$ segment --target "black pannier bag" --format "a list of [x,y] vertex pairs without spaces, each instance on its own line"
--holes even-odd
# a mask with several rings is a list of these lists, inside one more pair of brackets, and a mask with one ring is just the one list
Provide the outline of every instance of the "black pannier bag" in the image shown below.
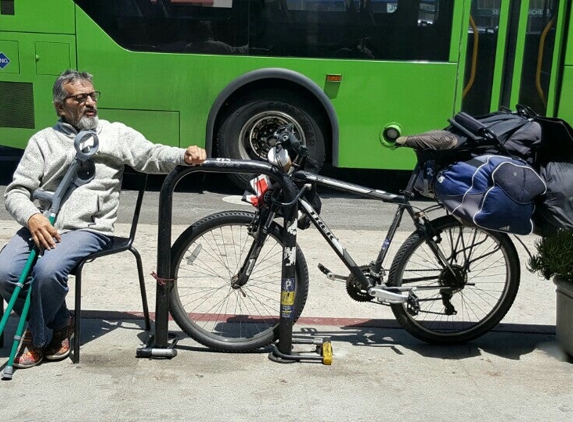
[[[440,169],[453,162],[467,160],[476,155],[493,154],[500,154],[521,159],[533,166],[536,160],[535,156],[541,144],[542,129],[540,124],[533,120],[534,112],[524,106],[518,105],[518,109],[515,113],[508,109],[503,109],[497,112],[474,118],[463,113],[458,114],[450,126],[443,130],[436,130],[417,135],[402,137],[402,143],[414,148],[418,151],[419,161],[423,163],[421,171],[414,187],[422,195],[430,198],[434,198],[433,186],[436,175]],[[476,130],[472,130],[470,121],[474,121],[479,125],[479,129],[488,131],[496,138],[495,142],[489,141],[490,147],[486,149],[482,148],[479,152],[472,153],[472,144],[468,143],[468,138],[480,138]],[[450,150],[436,153],[429,152],[438,159],[428,159],[423,150]]]
[[558,162],[573,163],[573,128],[564,120],[557,118],[551,118],[538,116],[533,119],[541,126],[543,143],[537,148],[536,161],[535,165],[540,168],[551,162]]
[[565,162],[552,161],[542,166],[540,174],[547,186],[547,190],[546,194],[540,197],[537,202],[533,220],[535,226],[534,233],[543,236],[549,236],[557,232],[560,228],[567,229],[573,229],[573,164]]
[[[537,160],[537,154],[542,142],[542,127],[539,122],[535,120],[535,113],[525,106],[518,105],[516,112],[506,109],[483,116],[472,118],[479,123],[481,127],[493,134],[499,143],[497,146],[493,146],[487,153],[494,154],[499,154],[519,158],[525,161],[534,167]],[[455,133],[465,141],[466,134],[459,129],[459,126],[450,126],[448,129]],[[461,113],[454,119],[459,122],[463,122],[463,119],[458,120],[458,116],[465,115]]]
[[[535,170],[546,183],[547,188],[546,193],[536,198],[533,217],[534,233],[543,236],[548,236],[560,229],[573,230],[573,128],[564,120],[557,118],[542,117],[526,106],[517,104],[516,111],[505,109],[483,116],[474,118],[464,113],[458,113],[445,130],[456,137],[456,142],[442,142],[430,143],[427,139],[435,138],[439,131],[408,137],[408,145],[420,138],[425,142],[408,146],[416,147],[419,161],[423,165],[414,188],[423,195],[435,199],[434,187],[437,173],[452,163],[467,161],[473,156],[487,154],[497,154],[523,160]],[[485,144],[491,144],[485,149],[478,146]],[[429,152],[432,159],[427,158],[428,149],[434,150]],[[453,148],[448,151],[435,151],[435,150]]]
[[468,223],[490,230],[524,235],[532,233],[533,227],[532,217],[535,199],[546,191],[546,187],[544,182],[533,168],[523,161],[499,155],[482,155],[467,161],[462,161],[449,165],[439,172],[435,180],[434,191],[436,196],[446,209],[463,222]]
[[536,164],[542,177],[547,185],[547,193],[538,199],[533,219],[535,226],[534,233],[543,236],[549,236],[561,229],[573,230],[573,130],[569,124],[560,118],[535,117],[535,121],[541,125],[543,140],[536,154]]
[[546,193],[538,197],[535,203],[535,209],[532,219],[534,223],[534,233],[543,236],[550,236],[560,229],[573,230],[573,128],[565,121],[561,119],[540,116],[525,105],[517,105],[515,113],[505,109],[489,115],[476,118],[480,125],[488,129],[497,139],[500,145],[489,152],[502,154],[523,159],[538,172],[547,185]]

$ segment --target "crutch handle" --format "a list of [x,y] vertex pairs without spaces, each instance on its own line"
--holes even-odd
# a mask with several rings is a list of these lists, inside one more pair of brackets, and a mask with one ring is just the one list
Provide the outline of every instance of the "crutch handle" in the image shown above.
[[53,198],[54,194],[53,192],[49,192],[42,189],[37,189],[37,190],[33,192],[32,198],[35,200],[46,201],[52,203]]
[[74,146],[76,150],[76,158],[82,162],[86,161],[94,155],[97,151],[99,147],[99,139],[97,135],[94,131],[80,131],[76,136],[74,142]]

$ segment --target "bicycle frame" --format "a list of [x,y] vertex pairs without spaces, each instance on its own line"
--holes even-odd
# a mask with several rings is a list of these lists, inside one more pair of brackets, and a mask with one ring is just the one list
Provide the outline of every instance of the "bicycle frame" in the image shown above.
[[[420,211],[415,211],[409,200],[414,196],[413,190],[421,165],[417,165],[413,171],[405,190],[400,195],[319,175],[301,170],[295,171],[290,175],[296,183],[304,185],[296,199],[300,211],[307,216],[333,250],[349,270],[357,282],[358,287],[387,304],[398,303],[406,303],[414,309],[418,308],[415,295],[412,288],[406,287],[392,287],[382,286],[383,273],[383,264],[394,237],[400,225],[405,211],[410,216],[417,230],[421,231],[432,251],[444,268],[448,268],[455,275],[448,262],[430,235],[425,216],[427,212],[443,208],[437,204]],[[378,281],[375,285],[369,280],[363,270],[354,260],[313,207],[301,194],[310,186],[324,186],[361,197],[370,198],[389,203],[397,204],[398,208],[384,240],[376,260],[371,264],[370,273]],[[252,223],[254,240],[243,266],[237,276],[234,287],[238,288],[247,283],[250,271],[257,259],[260,250],[266,239],[267,229],[280,207],[287,204],[276,203],[266,211],[259,210],[258,219]],[[321,271],[331,279],[349,280],[347,276],[334,275],[321,265]],[[428,287],[428,289],[439,289],[444,292],[449,289],[443,287]],[[407,296],[401,293],[408,292]]]
[[[397,204],[398,208],[384,240],[372,271],[378,274],[381,268],[389,247],[401,222],[405,211],[409,214],[417,228],[421,224],[409,202],[413,195],[412,191],[417,171],[415,170],[409,181],[405,191],[401,194],[393,194],[382,190],[372,189],[363,186],[345,182],[335,179],[318,175],[303,171],[296,172],[292,177],[298,182],[309,183],[316,185],[328,187],[344,192],[353,194],[357,196],[376,199],[384,202]],[[299,198],[299,209],[309,217],[312,223],[354,276],[360,282],[362,289],[368,289],[371,285],[360,268],[309,202],[303,198]]]

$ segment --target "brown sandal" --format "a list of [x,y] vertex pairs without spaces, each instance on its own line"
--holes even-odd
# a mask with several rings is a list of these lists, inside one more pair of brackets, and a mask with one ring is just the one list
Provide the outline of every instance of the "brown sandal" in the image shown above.
[[61,360],[69,356],[71,349],[71,343],[70,339],[72,338],[74,330],[74,318],[71,314],[65,327],[54,330],[53,336],[51,341],[45,349],[45,358],[50,361],[56,361]]
[[16,368],[23,369],[30,368],[37,365],[41,363],[44,358],[44,349],[42,348],[35,347],[32,342],[32,333],[28,330],[26,330],[18,352],[14,360],[14,367]]

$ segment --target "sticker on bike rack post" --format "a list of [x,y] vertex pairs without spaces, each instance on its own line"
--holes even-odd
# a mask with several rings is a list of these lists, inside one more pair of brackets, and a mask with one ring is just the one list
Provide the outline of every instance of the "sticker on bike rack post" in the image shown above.
[[288,226],[287,231],[288,233],[294,236],[296,236],[297,232],[297,227],[298,223],[297,220],[295,220]]
[[281,317],[288,318],[293,318],[294,314],[295,292],[295,278],[287,278],[283,279],[281,289]]
[[295,265],[296,261],[296,247],[291,247],[293,248],[284,248],[284,258],[286,262],[285,263],[286,266],[291,266]]

